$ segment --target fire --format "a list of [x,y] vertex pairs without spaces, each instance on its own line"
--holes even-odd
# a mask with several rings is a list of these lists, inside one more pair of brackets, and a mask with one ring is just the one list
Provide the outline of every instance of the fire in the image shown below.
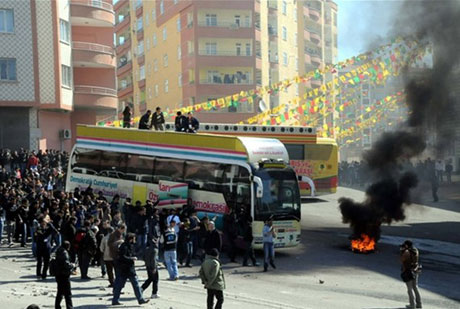
[[358,239],[351,240],[351,247],[352,251],[357,251],[365,253],[368,252],[375,250],[375,244],[376,244],[374,239],[365,234],[361,234],[361,237]]

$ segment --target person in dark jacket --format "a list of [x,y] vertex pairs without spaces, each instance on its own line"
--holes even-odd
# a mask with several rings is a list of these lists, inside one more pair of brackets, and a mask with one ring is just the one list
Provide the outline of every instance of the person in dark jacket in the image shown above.
[[137,128],[144,130],[148,130],[149,128],[149,120],[151,113],[150,109],[149,111],[148,109],[147,112],[141,117],[139,123],[139,127]]
[[221,252],[222,248],[222,241],[221,236],[217,230],[215,229],[215,225],[214,221],[210,220],[208,224],[208,230],[205,241],[204,245],[205,253],[207,254],[214,248]]
[[175,122],[175,131],[178,132],[184,132],[186,128],[186,126],[187,118],[183,115],[182,115],[181,111],[178,111],[176,115]]
[[132,225],[134,226],[136,237],[136,256],[139,258],[143,258],[144,252],[147,242],[148,222],[146,212],[146,207],[140,207],[136,209],[136,213],[133,218]]
[[162,131],[164,130],[164,125],[165,121],[163,113],[161,112],[161,108],[159,107],[157,107],[155,112],[152,117],[151,126],[152,127],[157,131],[159,130]]
[[195,133],[198,131],[199,127],[199,121],[195,118],[191,112],[188,112],[187,116],[188,116],[186,123],[186,127],[185,131],[188,133]]
[[[77,231],[76,226],[77,218],[75,217],[71,217],[63,226],[61,231],[62,235],[64,241],[68,241],[70,244],[75,239],[76,231]],[[76,253],[72,246],[69,251],[70,258],[72,263],[75,263],[76,257]]]
[[119,301],[120,294],[128,278],[131,283],[135,294],[139,304],[143,304],[148,303],[149,300],[145,300],[143,297],[141,288],[139,286],[138,280],[135,269],[135,262],[137,259],[135,255],[135,251],[134,247],[136,240],[136,235],[132,233],[128,233],[125,241],[119,246],[117,262],[118,268],[114,285],[113,294],[112,305],[122,305]]
[[57,292],[55,302],[55,308],[61,308],[61,303],[63,296],[65,299],[67,309],[73,309],[71,294],[70,276],[74,266],[70,261],[69,251],[71,246],[69,241],[64,241],[62,246],[59,247],[56,252],[56,264],[55,277],[57,284]]
[[141,287],[144,292],[149,286],[152,282],[152,298],[158,298],[158,286],[159,278],[157,261],[158,255],[158,248],[151,242],[145,251],[144,259],[147,271],[148,278]]
[[253,240],[252,221],[252,217],[248,214],[247,215],[243,213],[240,218],[240,222],[242,226],[243,232],[244,249],[245,251],[243,259],[243,266],[248,266],[247,262],[248,262],[249,257],[251,259],[253,267],[254,266],[259,266],[259,263],[257,263],[254,252],[252,244]]
[[[49,263],[50,257],[50,250],[49,239],[53,232],[52,224],[50,226],[42,216],[39,220],[39,226],[34,234],[34,238],[36,242],[37,246],[37,260],[36,273],[37,277],[41,277],[44,281],[45,278],[46,280]],[[41,267],[43,263],[43,268]]]
[[129,106],[125,106],[125,109],[123,111],[123,128],[130,128],[131,126],[131,115],[132,117],[131,108]]
[[87,219],[84,223],[84,227],[77,232],[77,237],[81,238],[80,239],[77,252],[81,275],[81,279],[87,280],[91,279],[88,275],[88,270],[91,258],[95,253],[97,249],[97,241],[94,232],[90,229],[91,223]]

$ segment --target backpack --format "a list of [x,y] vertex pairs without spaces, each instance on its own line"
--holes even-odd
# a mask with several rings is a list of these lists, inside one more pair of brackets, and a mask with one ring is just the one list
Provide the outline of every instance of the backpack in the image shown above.
[[85,238],[87,233],[84,231],[78,231],[75,236],[73,245],[75,250],[78,251],[82,243],[84,238]]

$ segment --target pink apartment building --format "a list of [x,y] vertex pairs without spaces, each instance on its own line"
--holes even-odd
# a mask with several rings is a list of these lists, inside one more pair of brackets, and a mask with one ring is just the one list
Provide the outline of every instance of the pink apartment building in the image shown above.
[[113,37],[114,15],[112,1],[88,0],[0,0],[0,148],[57,149],[70,150],[74,140],[76,123],[94,124],[98,121],[116,117],[117,107],[116,77],[115,72],[116,62],[113,46]]

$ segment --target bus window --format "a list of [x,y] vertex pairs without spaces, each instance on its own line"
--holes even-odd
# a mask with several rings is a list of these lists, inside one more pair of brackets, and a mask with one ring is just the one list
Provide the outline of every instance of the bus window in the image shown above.
[[333,147],[333,145],[325,145],[315,144],[313,145],[306,145],[306,154],[305,159],[308,160],[320,160],[325,161],[329,160],[330,157],[332,153]]
[[153,183],[153,175],[152,177],[154,162],[154,158],[135,154],[128,154],[126,157],[126,167],[124,177],[124,179],[133,181],[137,181],[147,183]]
[[189,188],[194,189],[201,189],[209,191],[217,191],[217,184],[216,175],[220,174],[219,171],[219,164],[202,162],[194,161],[187,161],[185,167],[184,180],[189,184]]
[[101,151],[97,150],[79,148],[74,151],[71,161],[71,165],[72,171],[76,173],[85,174],[96,175],[100,170]]
[[291,160],[304,160],[305,158],[305,148],[303,144],[284,144],[288,152],[290,161]]
[[184,171],[184,162],[183,160],[160,158],[156,158],[154,168],[154,178],[155,182],[160,180],[175,181],[180,181],[183,179]]
[[116,178],[123,179],[124,177],[126,166],[126,154],[124,154],[113,152],[103,151],[101,155],[101,161],[99,175],[112,178]]

